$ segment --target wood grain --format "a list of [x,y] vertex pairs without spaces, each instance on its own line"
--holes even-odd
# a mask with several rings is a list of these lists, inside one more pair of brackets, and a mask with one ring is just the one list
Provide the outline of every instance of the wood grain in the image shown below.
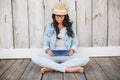
[[93,46],[107,46],[107,7],[106,3],[107,5],[107,0],[98,0],[100,1],[93,0],[93,4],[92,2],[93,6],[92,4],[93,8],[93,15],[92,13],[93,20],[92,18],[93,25],[93,29],[92,33],[93,37]]
[[29,32],[28,25],[28,19],[27,4],[27,0],[12,0],[13,2],[12,1],[13,6],[12,4],[13,8],[13,20],[14,34],[14,38],[15,48],[29,48],[29,41],[28,30]]
[[108,45],[111,46],[120,46],[120,0],[109,0],[108,5],[108,27],[109,25],[108,32]]
[[13,40],[13,31],[12,16],[12,11],[11,2],[12,4],[11,0],[0,0],[0,48],[13,48],[14,47]]
[[45,20],[44,22],[44,15],[45,17],[44,12],[44,5],[42,4],[43,2],[43,0],[28,0],[28,10],[29,24],[29,33],[28,33],[30,38],[29,39],[29,43],[31,48],[38,48],[43,46],[43,36],[45,25],[44,24]]
[[92,11],[91,12],[92,6],[91,8],[92,4],[91,0],[76,0],[76,4],[77,14],[76,20],[77,18],[77,33],[79,42],[79,46],[92,46],[92,23],[91,19]]

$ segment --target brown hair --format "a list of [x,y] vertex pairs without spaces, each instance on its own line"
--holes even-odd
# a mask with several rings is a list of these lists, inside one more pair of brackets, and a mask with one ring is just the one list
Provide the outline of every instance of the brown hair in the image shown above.
[[[68,36],[73,38],[74,37],[72,29],[71,30],[72,24],[74,22],[70,22],[69,15],[67,15],[69,14],[65,15],[65,17],[62,23],[65,28],[66,26],[67,32],[67,34]],[[52,14],[52,17],[53,21],[51,25],[53,25],[56,31],[56,35],[57,37],[59,33],[58,23],[55,18],[55,14]],[[58,37],[56,38],[60,39]]]

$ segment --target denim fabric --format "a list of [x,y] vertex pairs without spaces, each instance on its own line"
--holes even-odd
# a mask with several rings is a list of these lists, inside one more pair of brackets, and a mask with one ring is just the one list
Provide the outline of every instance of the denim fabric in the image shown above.
[[45,67],[53,69],[61,72],[65,72],[66,68],[70,67],[74,67],[83,66],[87,64],[89,60],[89,57],[85,55],[80,55],[76,53],[74,55],[70,56],[49,56],[48,54],[42,53],[44,54],[37,55],[33,57],[32,56],[32,61],[42,67]]
[[[56,32],[52,24],[49,24],[46,28],[44,34],[44,50],[46,50],[48,48],[53,49],[51,50],[55,49],[56,36]],[[67,34],[67,30],[65,29],[64,41],[66,48],[66,49],[70,50],[68,49],[72,49],[76,50],[78,45],[77,35],[76,34],[76,30],[75,26],[72,25],[72,29],[74,34],[74,37],[73,38],[68,36]]]

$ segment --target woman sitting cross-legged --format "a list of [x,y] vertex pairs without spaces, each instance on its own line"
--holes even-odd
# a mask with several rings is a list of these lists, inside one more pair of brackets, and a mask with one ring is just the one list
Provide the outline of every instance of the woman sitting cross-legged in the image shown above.
[[[78,47],[78,42],[77,38],[76,29],[72,22],[69,19],[69,17],[67,9],[65,5],[63,4],[57,4],[52,10],[52,16],[53,22],[46,27],[44,34],[44,52],[39,55],[32,57],[32,61],[42,67],[44,68],[41,68],[41,72],[43,73],[56,70],[56,71],[65,72],[77,72],[82,73],[84,72],[84,68],[82,66],[86,65],[89,61],[89,57],[84,55],[79,55],[81,54],[76,53],[77,45]],[[58,56],[55,55],[53,51],[54,50],[66,50],[68,51],[66,55]]]

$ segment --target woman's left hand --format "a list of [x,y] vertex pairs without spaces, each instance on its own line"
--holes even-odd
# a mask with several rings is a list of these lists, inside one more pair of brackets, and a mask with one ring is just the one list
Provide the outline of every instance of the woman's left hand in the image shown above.
[[67,54],[68,56],[72,56],[74,54],[74,50],[70,50]]

